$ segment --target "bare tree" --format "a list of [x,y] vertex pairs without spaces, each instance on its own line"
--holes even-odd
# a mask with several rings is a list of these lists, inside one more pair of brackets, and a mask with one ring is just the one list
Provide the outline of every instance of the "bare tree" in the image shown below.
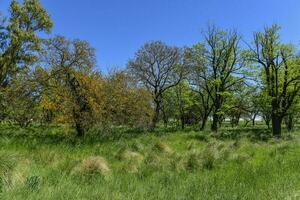
[[153,42],[147,43],[136,52],[134,59],[130,60],[128,64],[128,68],[133,75],[151,92],[153,99],[155,112],[152,121],[151,129],[154,129],[159,119],[159,113],[160,113],[163,94],[165,91],[177,85],[181,80],[183,76],[184,72],[181,63],[182,56],[181,49],[174,47],[168,46],[160,41],[155,41]]

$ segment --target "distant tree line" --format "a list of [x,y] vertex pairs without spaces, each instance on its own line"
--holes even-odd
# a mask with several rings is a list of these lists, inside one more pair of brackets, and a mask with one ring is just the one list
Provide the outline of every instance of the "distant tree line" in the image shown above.
[[38,0],[25,0],[21,3],[14,1],[10,3],[9,16],[0,16],[0,121],[5,122],[15,123],[23,127],[36,123],[48,125],[53,124],[64,124],[75,128],[78,136],[84,136],[90,128],[123,125],[137,128],[154,130],[158,122],[162,122],[166,125],[174,122],[183,129],[190,124],[198,124],[201,130],[205,130],[208,120],[212,120],[210,129],[214,132],[218,131],[225,119],[229,119],[232,127],[237,126],[242,119],[248,124],[255,125],[256,119],[259,115],[272,130],[273,136],[281,137],[282,124],[285,123],[288,130],[292,130],[300,112],[299,103],[300,77],[300,59],[293,44],[283,44],[280,39],[278,24],[267,27],[261,32],[254,33],[252,41],[244,42],[236,30],[224,30],[210,24],[203,33],[203,40],[191,47],[180,48],[168,45],[160,41],[153,41],[143,45],[129,62],[124,70],[115,70],[105,75],[101,74],[96,68],[96,60],[95,51],[86,41],[78,40],[71,40],[61,36],[45,39],[40,37],[41,32],[50,33],[53,24],[47,12],[42,6]]

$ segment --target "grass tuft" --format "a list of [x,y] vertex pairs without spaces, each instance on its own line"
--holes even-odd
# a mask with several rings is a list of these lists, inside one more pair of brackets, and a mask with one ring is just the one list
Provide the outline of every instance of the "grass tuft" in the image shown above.
[[73,173],[89,173],[87,174],[99,173],[104,176],[109,174],[110,173],[110,169],[107,162],[103,157],[97,156],[92,156],[85,159],[78,165],[73,169]]

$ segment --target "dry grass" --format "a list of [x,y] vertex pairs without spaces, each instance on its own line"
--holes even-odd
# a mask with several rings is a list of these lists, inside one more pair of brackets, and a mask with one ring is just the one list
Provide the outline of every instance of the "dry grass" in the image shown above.
[[144,156],[141,154],[137,152],[135,152],[128,150],[121,150],[118,155],[119,160],[125,161],[125,164],[122,169],[123,170],[126,172],[131,173],[136,173],[138,172],[140,167],[144,160]]
[[154,145],[154,150],[158,150],[156,151],[163,153],[172,154],[174,152],[169,145],[163,142],[160,141],[158,142]]
[[107,175],[110,173],[110,169],[107,162],[103,157],[97,156],[92,156],[85,159],[78,165],[73,169],[73,173],[99,173],[102,175]]

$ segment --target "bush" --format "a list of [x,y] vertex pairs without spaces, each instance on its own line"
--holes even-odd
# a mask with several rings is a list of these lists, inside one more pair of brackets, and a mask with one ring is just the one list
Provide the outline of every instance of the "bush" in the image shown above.
[[166,143],[162,142],[158,142],[154,145],[153,149],[159,152],[163,153],[172,154],[173,152],[173,151]]
[[250,136],[251,141],[252,140],[267,141],[273,137],[272,134],[273,133],[269,130],[253,130]]
[[187,156],[187,160],[185,164],[185,166],[186,170],[191,171],[193,171],[201,168],[202,163],[201,160],[201,155],[197,152],[194,151],[190,153]]
[[108,175],[110,171],[110,169],[106,160],[103,158],[99,156],[93,156],[85,159],[78,165],[73,169],[73,174],[78,172],[81,173],[98,173],[102,175]]

